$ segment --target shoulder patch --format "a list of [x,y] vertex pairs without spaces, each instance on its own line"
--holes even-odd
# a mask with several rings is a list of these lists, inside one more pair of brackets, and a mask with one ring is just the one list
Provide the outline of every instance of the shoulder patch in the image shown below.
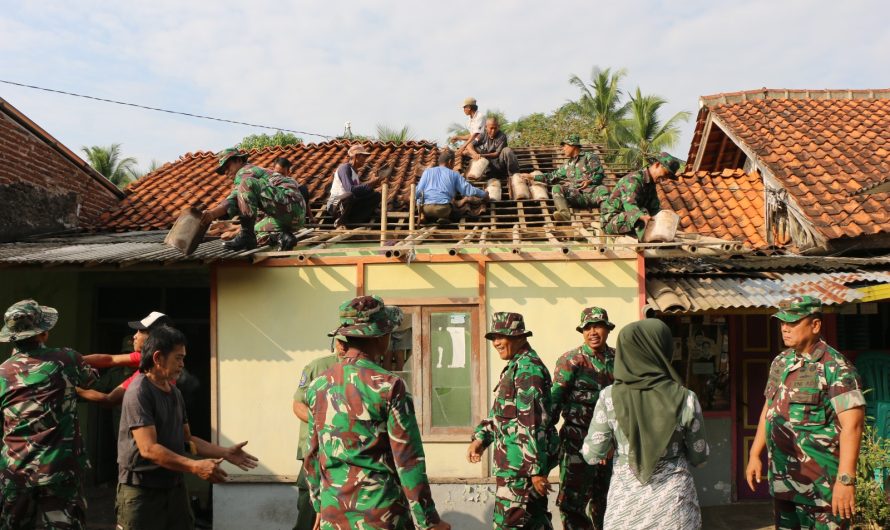
[[304,371],[299,382],[299,387],[303,387],[306,386],[308,377],[307,378],[307,373]]

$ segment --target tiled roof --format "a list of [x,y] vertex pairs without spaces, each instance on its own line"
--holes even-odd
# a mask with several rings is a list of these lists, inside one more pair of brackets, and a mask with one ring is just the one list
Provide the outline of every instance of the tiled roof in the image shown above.
[[686,172],[676,181],[664,179],[659,180],[657,189],[663,208],[672,210],[680,216],[680,230],[730,240],[739,240],[753,248],[762,248],[768,245],[765,237],[763,181],[755,171],[749,174],[740,169],[728,170],[720,172]]
[[[230,177],[216,174],[217,158],[211,151],[185,154],[174,162],[166,164],[151,174],[135,182],[126,189],[127,197],[114,209],[102,215],[97,228],[114,231],[168,229],[184,207],[198,205],[213,206],[222,201],[231,190],[232,184]],[[368,184],[377,188],[384,180],[389,183],[389,196],[396,206],[408,203],[409,182],[413,182],[425,168],[435,164],[439,149],[429,142],[409,142],[402,144],[365,142],[370,154],[366,163]],[[320,204],[326,197],[331,178],[338,165],[346,161],[350,141],[336,140],[328,142],[304,144],[255,150],[249,152],[250,163],[269,168],[275,158],[284,157],[292,161],[295,178],[309,188],[312,205]]]
[[[785,90],[762,90],[704,97],[690,152],[690,161],[701,153],[699,169],[712,170],[739,167],[739,157],[718,155],[713,163],[716,142],[714,138],[703,138],[709,113],[771,172],[817,230],[828,240],[890,232],[890,215],[885,194],[855,195],[860,190],[877,184],[890,173],[890,90],[839,91]],[[701,142],[708,143],[700,150]],[[700,165],[707,158],[708,164]]]

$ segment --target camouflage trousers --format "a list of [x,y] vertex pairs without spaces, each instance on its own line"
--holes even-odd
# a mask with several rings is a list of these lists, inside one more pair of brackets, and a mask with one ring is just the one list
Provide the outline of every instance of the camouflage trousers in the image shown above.
[[239,213],[243,217],[258,219],[255,226],[256,232],[293,232],[305,224],[306,209],[305,202],[296,181],[290,178],[275,176],[266,181],[245,175],[235,189]]
[[547,510],[547,497],[539,495],[533,488],[529,477],[517,478],[504,478],[498,477],[493,521],[495,530],[519,529],[536,530],[552,530],[551,515]]
[[606,506],[607,495],[611,478],[611,463],[604,465],[588,465],[580,453],[582,439],[577,441],[565,439],[562,444],[560,458],[560,488],[556,503],[560,510],[560,516],[565,530],[592,529],[602,530]]
[[645,229],[645,224],[640,219],[641,213],[629,214],[624,211],[615,214],[603,212],[602,217],[602,229],[606,234],[617,235],[622,235],[622,234],[634,236],[638,239],[642,239]]
[[41,486],[24,487],[5,483],[0,484],[0,491],[2,491],[2,504],[0,504],[0,527],[4,530],[29,530],[37,527],[38,518],[42,519],[45,529],[82,530],[85,526],[85,518],[86,502],[79,478],[72,478],[56,484]]
[[552,196],[563,196],[566,200],[569,206],[576,208],[589,209],[598,208],[603,200],[608,198],[610,192],[606,186],[602,185],[583,190],[570,186],[561,185],[557,184],[552,186],[551,191]]
[[776,530],[845,530],[850,528],[850,521],[833,515],[830,507],[820,507],[798,504],[790,501],[780,500],[774,500],[774,521]]

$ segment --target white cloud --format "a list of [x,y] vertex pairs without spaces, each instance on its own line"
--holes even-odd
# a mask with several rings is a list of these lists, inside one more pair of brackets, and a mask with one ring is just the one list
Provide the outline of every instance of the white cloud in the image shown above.
[[[421,137],[442,140],[449,122],[463,121],[458,102],[472,94],[484,108],[499,108],[512,118],[538,111],[550,111],[577,93],[566,81],[571,73],[586,79],[593,65],[628,68],[627,91],[639,86],[670,100],[665,113],[697,109],[699,95],[767,86],[785,88],[885,87],[890,39],[880,26],[890,11],[884,3],[855,1],[842,4],[809,1],[685,2],[635,1],[609,4],[577,0],[553,3],[533,2],[327,2],[226,1],[78,2],[59,0],[7,9],[0,17],[0,73],[10,79],[200,114],[334,135],[350,120],[355,132],[372,133],[376,124],[409,125]],[[119,142],[146,167],[151,158],[167,162],[188,151],[220,149],[257,130],[142,111],[2,86],[0,94],[76,151],[82,145]],[[693,124],[689,122],[676,154],[686,154]]]

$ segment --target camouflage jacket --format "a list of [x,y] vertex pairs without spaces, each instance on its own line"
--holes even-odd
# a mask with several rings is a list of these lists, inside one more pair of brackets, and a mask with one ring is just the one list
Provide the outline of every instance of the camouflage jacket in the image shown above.
[[[293,401],[308,405],[306,392],[311,383],[321,374],[337,362],[337,357],[334,353],[312,360],[304,367],[296,390],[293,396]],[[309,428],[308,424],[300,423],[300,428],[298,440],[297,459],[302,460],[307,444]]]
[[512,478],[546,475],[557,462],[555,456],[558,446],[558,439],[550,417],[552,381],[548,370],[534,350],[528,349],[511,359],[501,373],[500,380],[494,390],[496,396],[488,417],[482,420],[475,430],[473,438],[482,441],[485,446],[495,443],[493,456],[495,467],[495,477]]
[[86,364],[79,353],[69,348],[39,347],[26,353],[13,349],[12,356],[0,366],[0,406],[3,416],[3,442],[0,446],[0,476],[22,486],[46,485],[59,483],[77,476],[90,466],[82,444],[77,413],[77,398],[75,387],[90,387],[98,378],[97,372]]
[[653,216],[659,212],[661,208],[654,181],[649,177],[647,168],[625,175],[617,182],[608,199],[603,200],[599,207],[605,222],[618,213],[626,212],[628,224],[632,225],[643,215]]
[[603,168],[599,158],[595,153],[585,152],[567,162],[557,169],[549,173],[535,175],[534,180],[548,184],[559,184],[581,190],[591,189],[601,184],[605,176]]
[[[304,464],[311,498],[316,512],[321,514],[323,528],[341,529],[354,528],[390,528],[397,515],[408,510],[419,528],[427,528],[440,521],[432,496],[426,470],[424,453],[411,395],[402,379],[382,368],[364,356],[347,358],[328,369],[311,383],[306,393],[309,410],[309,425],[311,429]],[[408,506],[404,507],[403,494]]]
[[239,185],[244,178],[253,178],[261,180],[265,185],[261,193],[266,194],[271,201],[281,203],[297,203],[301,205],[301,209],[305,212],[305,201],[299,190],[299,185],[296,180],[254,165],[247,163],[236,173],[232,190],[226,199],[228,206],[227,214],[231,217],[239,215],[238,194]]
[[564,420],[560,433],[561,438],[581,441],[586,436],[596,403],[603,388],[613,383],[613,375],[615,350],[607,345],[602,354],[597,355],[590,347],[585,344],[563,354],[558,360],[555,369],[552,396],[551,421],[555,424],[562,413]]
[[825,507],[831,506],[831,491],[837,475],[839,452],[839,434],[838,413],[855,407],[864,406],[865,402],[857,372],[845,357],[821,340],[809,356],[802,355],[791,349],[782,352],[772,362],[765,392],[767,406],[766,421],[766,435],[769,458],[769,477],[771,494],[777,499],[807,505]]

